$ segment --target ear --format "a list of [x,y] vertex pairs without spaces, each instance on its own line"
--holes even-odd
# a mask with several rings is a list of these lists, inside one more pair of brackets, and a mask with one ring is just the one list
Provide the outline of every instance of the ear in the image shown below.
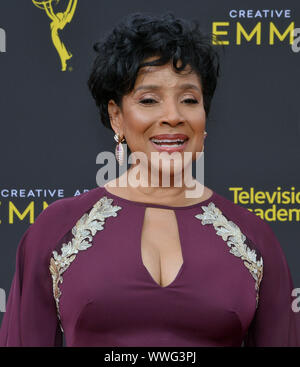
[[108,112],[110,119],[111,126],[115,133],[119,133],[121,136],[123,135],[122,112],[120,107],[116,104],[114,100],[110,100],[108,103]]

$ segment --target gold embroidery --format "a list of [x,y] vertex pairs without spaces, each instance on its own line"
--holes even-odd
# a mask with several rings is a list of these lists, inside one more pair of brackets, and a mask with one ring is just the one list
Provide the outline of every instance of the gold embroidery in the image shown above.
[[246,236],[242,233],[237,225],[231,221],[229,221],[215,205],[212,201],[206,206],[202,206],[204,213],[195,215],[196,218],[200,220],[203,225],[209,224],[213,224],[217,234],[226,242],[230,249],[230,253],[238,257],[240,257],[244,264],[248,269],[255,280],[256,300],[256,308],[258,305],[259,286],[263,275],[263,260],[261,256],[259,260],[255,259],[257,255],[254,249],[251,250],[244,242],[246,240]]
[[[106,218],[111,216],[116,217],[117,215],[117,211],[122,208],[119,206],[112,206],[113,199],[109,199],[105,196],[95,203],[89,214],[86,213],[80,218],[72,229],[73,239],[67,243],[63,243],[60,256],[57,251],[53,251],[53,257],[51,257],[49,268],[52,276],[53,286],[53,293],[56,304],[58,318],[60,322],[59,301],[61,295],[61,291],[58,285],[63,282],[62,274],[65,272],[76,257],[78,251],[85,250],[92,246],[92,240],[94,235],[99,231],[104,229],[103,227]],[[61,323],[60,324],[61,330],[63,331]]]

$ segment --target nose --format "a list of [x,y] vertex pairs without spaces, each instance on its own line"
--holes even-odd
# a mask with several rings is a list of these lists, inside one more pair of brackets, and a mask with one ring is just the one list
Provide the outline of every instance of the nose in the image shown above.
[[181,112],[180,107],[176,102],[168,100],[170,101],[166,101],[160,121],[161,124],[168,124],[174,126],[184,123],[185,119]]

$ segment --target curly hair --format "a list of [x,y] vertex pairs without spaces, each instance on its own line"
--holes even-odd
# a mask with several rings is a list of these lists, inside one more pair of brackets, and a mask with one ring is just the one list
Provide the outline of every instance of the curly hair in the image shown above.
[[[199,29],[199,23],[195,21],[189,21],[182,19],[177,19],[169,12],[161,16],[152,16],[139,13],[135,13],[128,16],[100,41],[93,44],[93,49],[97,52],[87,84],[90,91],[99,109],[101,119],[104,125],[111,129],[110,120],[108,114],[108,103],[112,98],[118,106],[122,107],[122,97],[133,90],[140,67],[163,65],[172,62],[174,71],[180,73],[187,65],[199,76],[202,86],[204,106],[207,117],[209,112],[212,98],[216,87],[219,74],[219,55],[211,43],[211,37],[202,33]],[[160,57],[150,62],[142,62],[146,59],[153,56]],[[177,67],[179,60],[182,62]]]

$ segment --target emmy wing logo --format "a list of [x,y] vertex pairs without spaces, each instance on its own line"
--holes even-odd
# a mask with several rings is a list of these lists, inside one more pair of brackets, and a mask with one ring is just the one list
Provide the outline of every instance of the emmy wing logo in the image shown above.
[[50,25],[51,37],[53,44],[57,51],[61,61],[61,71],[65,71],[67,67],[67,61],[73,56],[67,49],[64,44],[59,37],[58,30],[62,30],[65,28],[66,24],[71,22],[77,5],[78,0],[69,0],[66,10],[63,12],[55,12],[52,3],[55,1],[56,6],[60,0],[56,0],[38,1],[32,0],[33,4],[38,8],[44,11],[51,21]]

